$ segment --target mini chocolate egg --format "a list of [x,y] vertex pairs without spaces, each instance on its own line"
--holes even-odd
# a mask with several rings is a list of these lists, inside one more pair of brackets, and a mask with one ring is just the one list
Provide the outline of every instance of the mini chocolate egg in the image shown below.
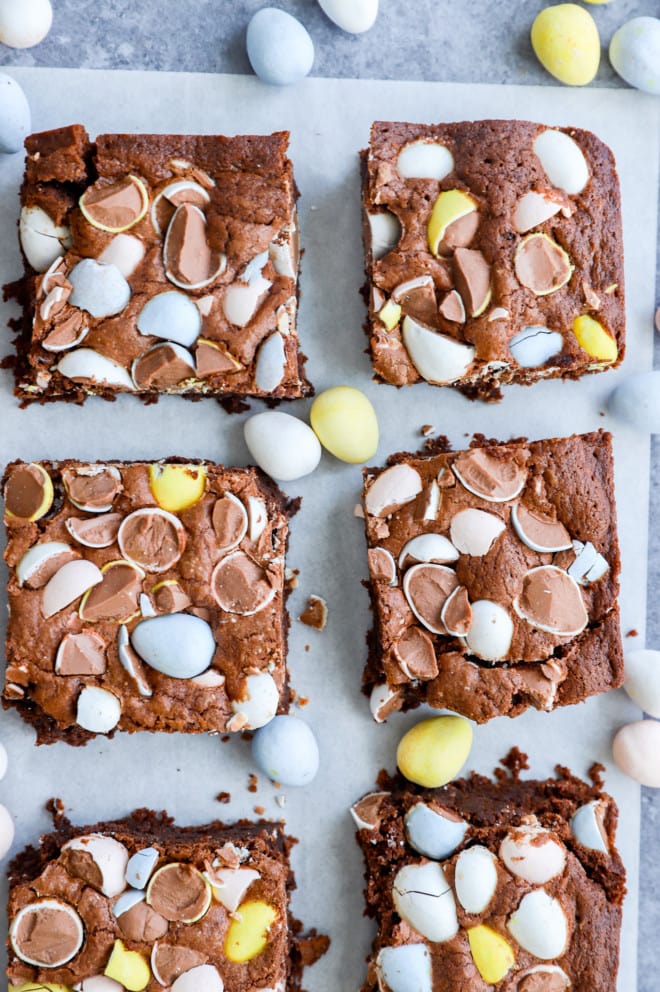
[[309,726],[302,720],[293,716],[281,715],[276,717],[265,726],[255,732],[252,744],[252,756],[259,769],[273,781],[289,786],[300,787],[308,785],[315,778],[319,765],[319,751],[315,736]]
[[20,85],[12,77],[0,72],[0,152],[4,154],[14,154],[22,150],[24,141],[31,129],[31,115],[27,99]]
[[615,736],[612,747],[614,759],[621,771],[644,786],[655,788],[660,788],[660,722],[655,720],[642,720],[622,727]]
[[642,433],[653,434],[660,433],[660,371],[649,371],[630,375],[617,386],[610,396],[608,402],[608,410],[624,424]]
[[264,7],[252,17],[248,26],[246,41],[248,58],[256,75],[264,82],[276,86],[285,86],[298,82],[310,73],[314,59],[314,48],[312,40],[308,32],[298,20],[284,11],[273,7]]
[[625,656],[625,677],[624,688],[628,694],[645,712],[654,717],[660,718],[660,651],[639,649],[634,651],[627,652]]
[[364,33],[372,27],[377,19],[379,4],[378,0],[319,0],[319,5],[330,20],[347,33],[356,34]]
[[562,3],[545,8],[537,16],[531,28],[531,41],[536,56],[547,71],[560,81],[568,85],[582,86],[592,82],[597,72],[600,59],[600,40],[597,27],[593,18],[585,9],[573,3]]
[[609,52],[610,62],[617,73],[630,85],[646,92],[656,95],[660,94],[660,19],[648,16],[640,16],[632,19],[624,24],[615,32],[610,43]]
[[47,36],[52,24],[53,13],[50,0],[0,0],[0,42],[10,47],[20,49],[29,48],[38,44]]
[[244,424],[245,441],[252,456],[259,467],[274,479],[280,481],[292,481],[307,475],[316,469],[321,457],[321,444],[311,428],[301,420],[291,415],[276,411],[266,411],[249,417]]

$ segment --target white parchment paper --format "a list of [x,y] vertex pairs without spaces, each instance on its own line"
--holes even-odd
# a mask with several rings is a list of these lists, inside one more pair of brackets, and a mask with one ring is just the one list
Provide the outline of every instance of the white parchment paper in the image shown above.
[[[316,390],[347,382],[368,392],[382,425],[377,464],[391,452],[420,446],[420,425],[430,423],[460,446],[475,430],[503,439],[524,434],[535,439],[606,427],[615,430],[618,510],[624,564],[622,597],[623,631],[638,630],[635,646],[643,646],[645,618],[649,440],[617,427],[604,412],[608,391],[626,374],[651,367],[660,104],[636,92],[312,79],[291,90],[269,89],[251,77],[60,70],[13,69],[31,101],[35,131],[80,120],[93,135],[104,131],[257,133],[288,127],[293,132],[291,152],[301,193],[301,228],[305,248],[300,333]],[[473,404],[454,392],[422,385],[402,391],[372,383],[364,339],[357,151],[366,144],[371,120],[443,121],[487,117],[518,117],[591,128],[614,148],[623,186],[628,312],[628,355],[621,370],[568,383],[545,382],[528,389],[510,387],[500,405]],[[302,840],[293,855],[299,888],[292,906],[305,923],[332,934],[332,950],[306,977],[311,992],[349,992],[360,986],[373,926],[362,918],[362,865],[347,807],[371,786],[380,767],[394,768],[396,742],[424,712],[394,716],[385,727],[373,724],[359,688],[369,617],[361,579],[367,575],[362,523],[352,515],[360,486],[360,470],[324,456],[320,469],[308,479],[287,486],[288,493],[303,496],[303,509],[293,522],[289,564],[300,570],[300,585],[289,602],[294,618],[311,592],[328,600],[330,620],[322,635],[294,621],[289,652],[293,685],[310,703],[302,712],[318,733],[323,765],[317,780],[303,792],[260,783],[256,796],[245,791],[251,766],[248,746],[238,740],[143,734],[98,740],[81,751],[61,745],[35,750],[32,732],[13,714],[0,715],[0,736],[10,752],[10,770],[0,792],[16,819],[16,851],[50,826],[43,804],[51,795],[61,796],[77,824],[119,816],[142,804],[167,809],[183,824],[252,814],[254,805],[264,805],[269,816],[285,816],[290,831]],[[82,408],[55,404],[21,411],[12,396],[11,376],[0,372],[0,458],[159,458],[173,453],[240,464],[249,461],[242,437],[243,416],[228,416],[211,400],[195,404],[173,397],[147,408],[126,396],[113,405],[92,399]],[[595,759],[608,765],[606,781],[621,810],[619,845],[629,872],[618,992],[635,992],[640,792],[611,765],[610,740],[615,729],[640,713],[621,691],[549,714],[530,712],[512,721],[504,717],[478,729],[468,767],[487,774],[514,743],[530,754],[531,774],[544,777],[559,761],[583,775]],[[0,276],[3,283],[21,273],[15,231],[22,163],[20,155],[0,160]],[[232,806],[220,806],[213,798],[223,789],[232,793]],[[299,402],[281,407],[304,417],[310,404]],[[4,305],[1,324],[15,311]]]

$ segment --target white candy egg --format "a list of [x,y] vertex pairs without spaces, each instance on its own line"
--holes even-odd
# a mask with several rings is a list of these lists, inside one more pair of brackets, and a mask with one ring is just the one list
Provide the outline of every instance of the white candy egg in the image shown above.
[[660,19],[648,16],[639,16],[625,23],[615,32],[610,43],[609,56],[612,65],[617,73],[632,86],[652,94],[660,95]]
[[456,561],[459,556],[459,552],[447,538],[435,533],[426,533],[413,538],[405,544],[399,556],[399,566],[403,567],[414,562],[421,563],[437,563],[442,564]]
[[70,305],[85,310],[95,317],[101,318],[118,314],[129,302],[131,294],[130,287],[118,269],[113,264],[102,264],[91,258],[85,258],[80,261],[68,275],[68,279],[73,287],[69,300]]
[[192,300],[183,293],[176,291],[167,291],[154,296],[147,302],[138,315],[137,326],[141,334],[168,340],[187,347],[193,344],[201,331],[202,322],[200,313]]
[[470,913],[480,913],[484,911],[492,899],[497,887],[498,876],[496,867],[497,859],[489,849],[480,845],[476,845],[461,852],[456,862],[454,883],[458,900],[463,908]]
[[539,134],[533,144],[533,149],[540,162],[543,169],[552,184],[570,195],[577,194],[583,190],[589,179],[589,169],[584,155],[578,144],[565,132],[553,129],[547,129]]
[[83,980],[79,987],[82,992],[124,992],[124,987],[114,980],[102,975],[98,975]]
[[399,507],[415,499],[422,490],[423,486],[421,478],[417,470],[403,463],[394,465],[382,472],[370,486],[365,497],[365,508],[368,514],[377,516],[389,514]]
[[4,858],[7,854],[11,847],[14,839],[15,830],[13,820],[8,810],[4,805],[0,804],[0,859]]
[[578,842],[589,849],[599,851],[605,854],[609,853],[609,849],[600,820],[599,813],[601,814],[601,801],[594,800],[577,809],[571,820],[571,829]]
[[471,345],[462,344],[450,337],[428,329],[407,315],[403,322],[403,341],[410,358],[420,376],[429,382],[439,384],[449,384],[454,382],[465,374],[472,362],[475,354],[475,348]]
[[302,720],[293,716],[281,715],[275,717],[265,726],[256,731],[252,743],[252,756],[259,769],[273,781],[289,786],[307,786],[314,778],[319,768],[319,752],[316,739],[310,727]]
[[[63,256],[72,243],[70,229],[66,226],[58,226],[44,210],[36,206],[30,206],[21,208],[19,224],[19,235],[22,247],[28,262],[37,272],[45,272],[59,258]],[[2,124],[0,119],[0,135],[2,132]],[[0,85],[2,79],[0,75]]]
[[625,424],[640,432],[656,434],[660,433],[660,371],[649,371],[631,375],[615,388],[608,401],[608,409],[616,417]]
[[63,542],[56,541],[34,544],[22,557],[16,567],[16,576],[21,587],[52,559],[67,555],[72,558],[72,551],[71,546]]
[[624,726],[617,732],[612,745],[614,759],[620,770],[643,785],[654,788],[660,787],[660,722],[653,720],[643,720]]
[[539,959],[548,960],[560,957],[564,952],[568,938],[568,923],[563,909],[559,901],[550,896],[542,889],[537,889],[525,895],[507,923],[508,930],[520,946]]
[[115,236],[104,249],[98,257],[98,262],[114,265],[126,280],[131,276],[144,257],[145,251],[144,241],[132,235],[120,233]]
[[133,889],[128,889],[113,903],[112,908],[113,915],[118,919],[136,905],[144,901],[146,897],[144,892]]
[[224,992],[224,983],[216,968],[212,965],[207,964],[194,967],[180,975],[172,984],[172,992]]
[[189,679],[199,675],[209,667],[216,649],[215,639],[210,625],[203,619],[191,614],[173,613],[142,620],[133,630],[130,637],[132,646],[142,660],[153,669],[172,678]]
[[96,686],[85,686],[78,697],[76,721],[79,726],[92,733],[105,734],[113,730],[117,725],[121,716],[121,704],[119,700],[112,692]]
[[10,47],[20,49],[29,48],[37,45],[46,37],[51,27],[53,14],[50,0],[0,0],[0,42]]
[[432,992],[432,976],[430,952],[427,946],[423,944],[408,944],[399,946],[382,948],[379,953],[376,964],[376,968],[379,979],[379,988],[385,987],[392,992]]
[[505,657],[511,645],[513,634],[513,622],[504,607],[494,602],[486,600],[480,600],[472,603],[472,622],[466,638],[466,643],[469,651],[481,659],[489,661],[497,661]]
[[477,557],[486,555],[490,550],[492,545],[506,528],[504,521],[494,514],[474,508],[469,508],[456,513],[451,521],[450,528],[451,541],[457,550],[464,554]]
[[129,857],[126,847],[114,838],[106,835],[92,834],[77,837],[64,844],[62,849],[85,852],[92,858],[101,875],[101,892],[109,898],[114,898],[124,891],[127,886],[125,875]]
[[24,141],[31,129],[31,117],[29,105],[26,97],[20,85],[10,76],[0,72],[0,152],[6,154],[13,154],[22,150]]
[[371,251],[375,260],[380,259],[399,243],[402,232],[402,228],[398,217],[388,210],[368,214],[368,219],[371,237]]
[[348,33],[359,34],[366,32],[374,25],[378,15],[379,0],[319,0],[319,5],[328,17],[339,27]]
[[88,590],[103,581],[103,573],[93,562],[82,559],[77,559],[63,565],[49,580],[43,590],[42,597],[42,614],[47,619],[74,602]]
[[499,852],[501,859],[512,874],[533,884],[543,884],[563,873],[566,861],[566,853],[564,847],[553,838],[549,831],[537,824],[523,824],[510,831],[502,841]]
[[245,681],[245,691],[244,698],[232,701],[232,708],[235,715],[246,721],[241,729],[255,730],[264,726],[272,720],[276,713],[279,705],[279,691],[275,682],[271,675],[267,673],[261,673],[248,676]]
[[537,368],[546,364],[551,358],[559,353],[563,346],[563,338],[561,334],[550,330],[543,326],[526,326],[509,341],[509,351],[519,366],[525,368]]
[[405,820],[406,835],[409,843],[418,852],[430,858],[442,860],[450,856],[462,842],[469,825],[454,816],[446,815],[420,802],[413,806],[406,815]]
[[403,178],[417,178],[432,179],[440,181],[452,172],[454,168],[454,161],[452,153],[444,146],[436,142],[428,142],[421,139],[404,146],[397,159],[397,169]]
[[255,367],[255,383],[257,388],[265,392],[273,392],[281,383],[286,370],[286,355],[283,336],[278,332],[273,332],[261,345],[258,352]]
[[268,411],[249,417],[244,424],[244,435],[248,449],[259,467],[274,479],[280,481],[293,481],[309,474],[315,470],[319,463],[322,449],[319,440],[309,426],[297,418],[279,411]]
[[625,658],[625,678],[624,687],[629,696],[647,713],[653,717],[660,718],[660,651],[641,649],[627,652]]
[[431,861],[421,865],[407,865],[400,869],[395,878],[393,888],[393,902],[399,916],[415,930],[430,941],[439,942],[450,940],[458,931],[458,924],[453,894],[440,865]]
[[127,883],[137,889],[144,889],[159,859],[159,853],[155,848],[149,847],[138,851],[130,858],[126,867],[125,875]]
[[57,369],[62,375],[75,381],[90,381],[95,384],[115,386],[133,391],[134,387],[131,377],[126,369],[114,361],[89,348],[79,348],[66,354],[58,363]]
[[252,883],[260,879],[260,873],[252,868],[213,868],[212,872],[204,874],[211,886],[214,898],[233,914],[237,911]]
[[298,20],[284,11],[273,7],[265,7],[258,11],[252,18],[248,26],[246,40],[248,57],[254,71],[262,81],[271,85],[283,86],[295,83],[307,76],[311,70],[314,59],[314,48],[312,40],[308,32]]

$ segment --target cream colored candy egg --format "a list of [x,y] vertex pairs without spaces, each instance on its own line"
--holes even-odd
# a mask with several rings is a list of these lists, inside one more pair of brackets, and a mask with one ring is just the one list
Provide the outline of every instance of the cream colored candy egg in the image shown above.
[[597,72],[600,59],[600,39],[594,19],[584,8],[572,3],[564,3],[545,8],[536,17],[531,30],[531,39],[534,52],[544,68],[556,78],[567,85],[581,86],[592,82]]
[[615,736],[612,747],[614,759],[619,768],[627,775],[643,785],[654,788],[660,788],[660,722],[653,720],[642,720],[622,727]]
[[367,397],[360,390],[347,386],[337,386],[323,392],[315,400],[311,408],[310,418],[312,427],[321,443],[329,452],[342,461],[357,464],[363,463],[372,458],[377,449],[379,438],[378,423],[374,409]]
[[625,678],[624,687],[629,696],[647,713],[656,718],[660,718],[660,651],[644,649],[626,652],[625,661]]
[[457,775],[465,763],[469,755],[472,743],[473,731],[469,721],[459,716],[440,716],[421,721],[405,734],[399,744],[397,751],[397,763],[400,770],[408,780],[428,788],[443,786]]
[[50,0],[0,0],[0,41],[7,46],[19,49],[30,48],[40,43],[47,35],[51,27],[53,14]]

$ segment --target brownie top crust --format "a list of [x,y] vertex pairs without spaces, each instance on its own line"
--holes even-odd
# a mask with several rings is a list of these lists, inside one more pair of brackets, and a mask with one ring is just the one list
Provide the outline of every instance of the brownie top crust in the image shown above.
[[376,375],[399,386],[424,379],[435,384],[455,384],[472,397],[497,399],[500,384],[513,381],[528,384],[541,377],[572,376],[616,365],[623,359],[625,340],[623,261],[619,184],[612,152],[592,133],[575,128],[551,129],[526,121],[479,121],[432,125],[384,122],[373,124],[369,148],[363,155],[363,196],[369,289],[369,332]]

